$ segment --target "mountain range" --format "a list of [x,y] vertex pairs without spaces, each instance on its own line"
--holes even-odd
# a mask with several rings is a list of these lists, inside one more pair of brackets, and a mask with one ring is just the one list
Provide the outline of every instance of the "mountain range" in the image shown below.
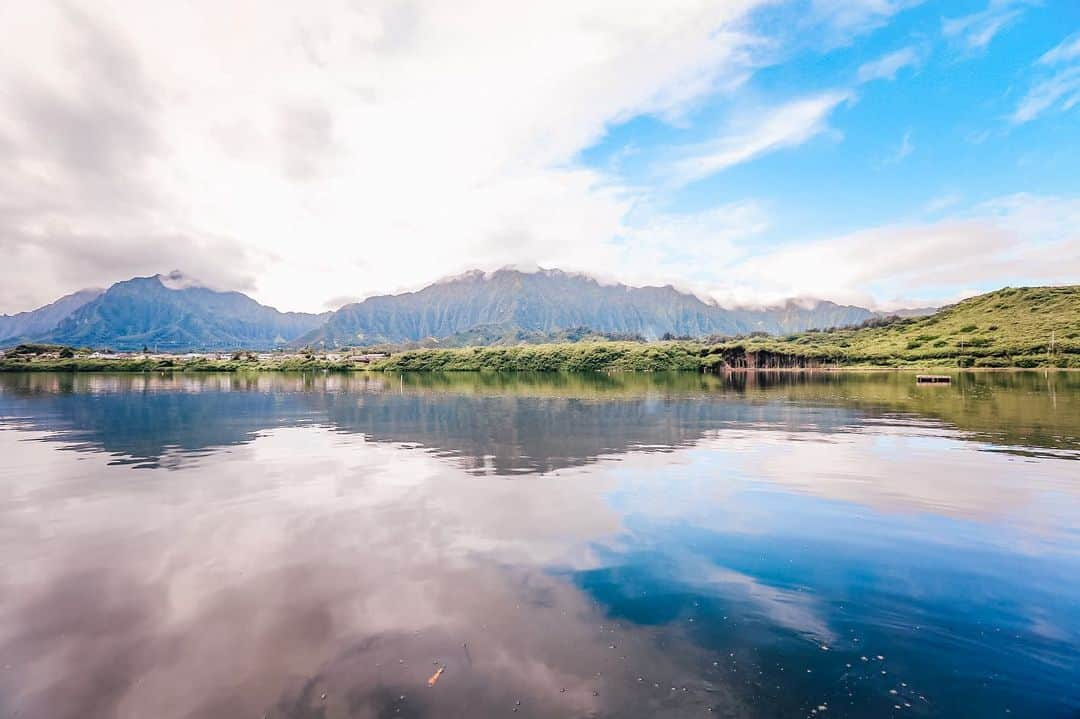
[[531,273],[507,268],[492,272],[473,271],[435,283],[415,292],[377,296],[323,314],[285,313],[259,303],[240,292],[220,292],[190,283],[178,273],[134,278],[114,284],[106,290],[83,290],[33,311],[0,316],[0,346],[32,341],[121,350],[154,349],[160,351],[245,348],[264,349],[285,346],[336,347],[396,343],[453,341],[455,337],[485,344],[521,337],[551,335],[585,327],[597,334],[630,335],[651,339],[673,336],[737,335],[758,332],[785,334],[816,328],[858,324],[878,315],[868,309],[822,301],[791,301],[769,308],[725,308],[669,286],[638,287],[603,283],[585,275],[546,268]]

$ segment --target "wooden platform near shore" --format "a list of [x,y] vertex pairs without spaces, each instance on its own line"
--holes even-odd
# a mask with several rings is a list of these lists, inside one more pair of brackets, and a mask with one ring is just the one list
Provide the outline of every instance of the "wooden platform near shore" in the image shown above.
[[916,383],[923,384],[946,384],[951,383],[951,377],[947,375],[921,375],[916,375]]

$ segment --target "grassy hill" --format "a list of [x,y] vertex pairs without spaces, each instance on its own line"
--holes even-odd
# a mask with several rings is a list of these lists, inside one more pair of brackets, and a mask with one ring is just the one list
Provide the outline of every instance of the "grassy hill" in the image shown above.
[[706,365],[715,365],[720,358],[737,356],[739,351],[764,357],[795,358],[827,364],[889,366],[1029,367],[1044,366],[1080,367],[1080,286],[1007,288],[968,299],[925,317],[901,319],[876,326],[808,332],[781,338],[754,338],[719,343],[709,349]]

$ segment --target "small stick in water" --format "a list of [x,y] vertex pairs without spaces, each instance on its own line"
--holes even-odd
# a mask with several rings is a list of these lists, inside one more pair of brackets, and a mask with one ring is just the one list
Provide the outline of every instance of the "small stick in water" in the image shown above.
[[434,687],[437,682],[445,670],[445,665],[439,667],[435,672],[427,681],[428,687]]

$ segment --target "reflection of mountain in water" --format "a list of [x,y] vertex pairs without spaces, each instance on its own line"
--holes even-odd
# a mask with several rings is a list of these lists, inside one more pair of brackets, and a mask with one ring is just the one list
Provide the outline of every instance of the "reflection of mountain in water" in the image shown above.
[[872,419],[941,418],[984,442],[1058,449],[1076,449],[1079,423],[1071,401],[1080,383],[1072,375],[963,375],[951,388],[917,388],[907,374],[768,374],[641,376],[419,375],[406,378],[365,375],[10,375],[0,379],[0,420],[26,428],[51,431],[54,438],[77,446],[81,442],[134,462],[155,464],[168,452],[190,453],[210,448],[251,442],[262,430],[309,425],[328,426],[339,432],[362,433],[374,441],[420,445],[442,456],[457,458],[473,471],[500,474],[546,472],[632,451],[664,451],[696,443],[713,430],[734,427],[747,431],[765,428],[796,432],[848,432]]

